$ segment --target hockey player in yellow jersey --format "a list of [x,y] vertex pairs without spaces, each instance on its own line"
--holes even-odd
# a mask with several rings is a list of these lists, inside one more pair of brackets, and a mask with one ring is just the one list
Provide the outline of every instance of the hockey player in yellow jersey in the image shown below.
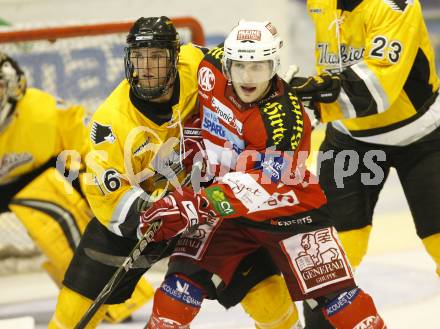
[[[26,228],[32,239],[47,258],[43,266],[55,282],[59,286],[82,233],[93,215],[82,193],[78,177],[80,166],[80,159],[85,157],[88,150],[88,134],[86,126],[84,109],[80,106],[69,105],[40,90],[33,88],[27,88],[25,75],[17,63],[6,54],[0,53],[0,212],[12,211]],[[125,305],[117,305],[109,309],[107,319],[113,322],[118,322],[129,316],[133,311],[149,301],[152,296],[152,288],[146,281],[142,281],[129,303],[129,308]],[[70,171],[67,178],[63,176],[65,167],[63,158],[58,156],[64,151],[68,152],[78,161],[70,159]]]
[[[440,276],[440,204],[437,199],[440,192],[440,176],[437,171],[440,166],[440,117],[439,78],[436,72],[434,54],[423,17],[420,0],[307,0],[307,9],[315,27],[315,57],[318,76],[308,78],[296,77],[290,82],[301,98],[310,102],[311,107],[322,122],[328,122],[325,140],[321,145],[322,155],[318,160],[319,180],[328,198],[330,210],[336,221],[335,225],[351,263],[354,267],[358,266],[366,252],[372,224],[372,217],[377,200],[391,167],[396,169],[412,214],[417,233],[436,265],[436,272]],[[305,305],[306,328],[332,328],[313,312]],[[348,154],[340,164],[336,156],[341,150]]]
[[[186,169],[181,165],[188,152],[184,152],[186,142],[181,135],[186,130],[183,124],[197,112],[197,69],[205,50],[190,44],[181,46],[176,28],[167,17],[157,17],[139,18],[133,25],[128,35],[125,56],[126,77],[97,110],[91,119],[90,144],[91,150],[86,160],[85,193],[95,216],[88,225],[66,273],[55,311],[48,328],[74,328],[113,274],[133,248],[139,239],[140,212],[146,208],[152,200],[162,197],[166,192],[186,182],[191,168]],[[235,284],[218,292],[211,278],[206,282],[209,298],[217,298],[226,308],[243,300],[242,305],[258,324],[257,328],[284,329],[291,328],[298,320],[298,314],[288,294],[286,285],[278,270],[264,251],[259,251],[247,259],[235,276]],[[140,261],[136,261],[113,292],[88,323],[86,328],[93,328],[97,326],[109,304],[124,302],[131,294],[136,283],[155,261],[170,254],[177,240],[171,240],[158,243],[150,243],[142,254]]]

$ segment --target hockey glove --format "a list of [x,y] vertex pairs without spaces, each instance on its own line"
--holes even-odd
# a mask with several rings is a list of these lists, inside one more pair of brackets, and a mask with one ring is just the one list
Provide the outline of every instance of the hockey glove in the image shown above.
[[161,221],[161,225],[154,237],[154,241],[158,241],[167,240],[183,232],[188,228],[211,222],[216,216],[207,198],[200,194],[194,194],[193,190],[183,187],[181,195],[178,191],[174,191],[164,198],[153,203],[150,208],[140,213],[140,223],[138,229],[138,233],[139,237],[145,233],[152,222]]
[[190,171],[194,163],[202,162],[205,158],[205,150],[203,141],[201,133],[201,120],[199,115],[194,115],[184,122],[183,133],[184,145],[185,151],[184,155],[183,164],[186,169]]
[[293,77],[288,83],[294,90],[297,94],[301,101],[309,101],[326,103],[330,103],[334,102],[338,98],[341,88],[341,81],[338,75],[331,75],[328,73],[321,73],[323,74],[313,77]]

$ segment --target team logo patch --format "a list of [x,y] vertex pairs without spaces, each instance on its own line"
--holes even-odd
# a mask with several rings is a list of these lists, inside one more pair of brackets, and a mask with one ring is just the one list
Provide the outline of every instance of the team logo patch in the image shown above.
[[277,157],[274,156],[270,157],[266,157],[260,164],[263,170],[263,173],[269,177],[272,181],[276,183],[280,181],[285,167],[286,167],[285,162],[283,157]]
[[206,92],[212,91],[215,85],[215,76],[211,69],[207,67],[203,67],[199,70],[198,77],[198,83],[201,89]]
[[209,200],[211,200],[212,204],[217,212],[222,216],[225,216],[230,215],[235,213],[235,210],[229,201],[224,194],[223,190],[219,187],[213,187],[209,188],[206,188],[205,191]]
[[90,137],[94,144],[99,144],[105,142],[114,143],[116,139],[116,138],[112,130],[111,126],[104,125],[100,124],[97,122],[93,122]]
[[289,260],[291,266],[296,276],[299,280],[299,285],[303,293],[306,294],[332,284],[350,279],[353,277],[349,266],[341,249],[340,244],[336,237],[336,232],[334,228],[327,228],[296,235],[280,242],[280,244]]
[[260,41],[261,39],[261,31],[257,30],[239,30],[237,34],[237,40],[243,40]]
[[404,12],[407,6],[409,5],[413,5],[414,0],[384,0],[385,3],[389,6],[390,6],[393,11],[400,12]]

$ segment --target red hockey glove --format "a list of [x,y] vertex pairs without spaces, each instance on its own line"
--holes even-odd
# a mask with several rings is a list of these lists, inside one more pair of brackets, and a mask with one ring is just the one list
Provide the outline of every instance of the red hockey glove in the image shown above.
[[288,83],[294,90],[298,96],[302,101],[310,101],[315,102],[330,103],[335,102],[339,95],[341,88],[341,81],[339,75],[332,75],[326,72],[314,77],[293,77]]
[[201,133],[201,120],[199,115],[194,115],[185,121],[183,129],[183,135],[185,152],[183,162],[183,164],[189,172],[195,162],[201,162],[205,157],[205,149]]
[[193,190],[183,187],[181,195],[178,191],[174,191],[164,198],[153,203],[150,208],[140,213],[139,235],[144,235],[151,223],[157,221],[161,221],[161,225],[154,237],[154,241],[158,241],[167,240],[181,233],[188,228],[209,222],[216,217],[216,215],[207,198],[200,194],[194,194]]

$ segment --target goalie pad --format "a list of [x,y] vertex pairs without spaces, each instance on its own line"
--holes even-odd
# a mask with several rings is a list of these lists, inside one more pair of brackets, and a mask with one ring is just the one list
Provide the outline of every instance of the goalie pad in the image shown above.
[[86,202],[76,190],[71,188],[68,194],[64,185],[66,181],[62,175],[54,168],[49,168],[31,182],[18,193],[15,196],[11,201],[10,208],[25,227],[34,242],[50,261],[55,268],[62,274],[55,276],[59,277],[63,275],[73,255],[73,251],[78,245],[83,231],[92,216],[91,211]]

